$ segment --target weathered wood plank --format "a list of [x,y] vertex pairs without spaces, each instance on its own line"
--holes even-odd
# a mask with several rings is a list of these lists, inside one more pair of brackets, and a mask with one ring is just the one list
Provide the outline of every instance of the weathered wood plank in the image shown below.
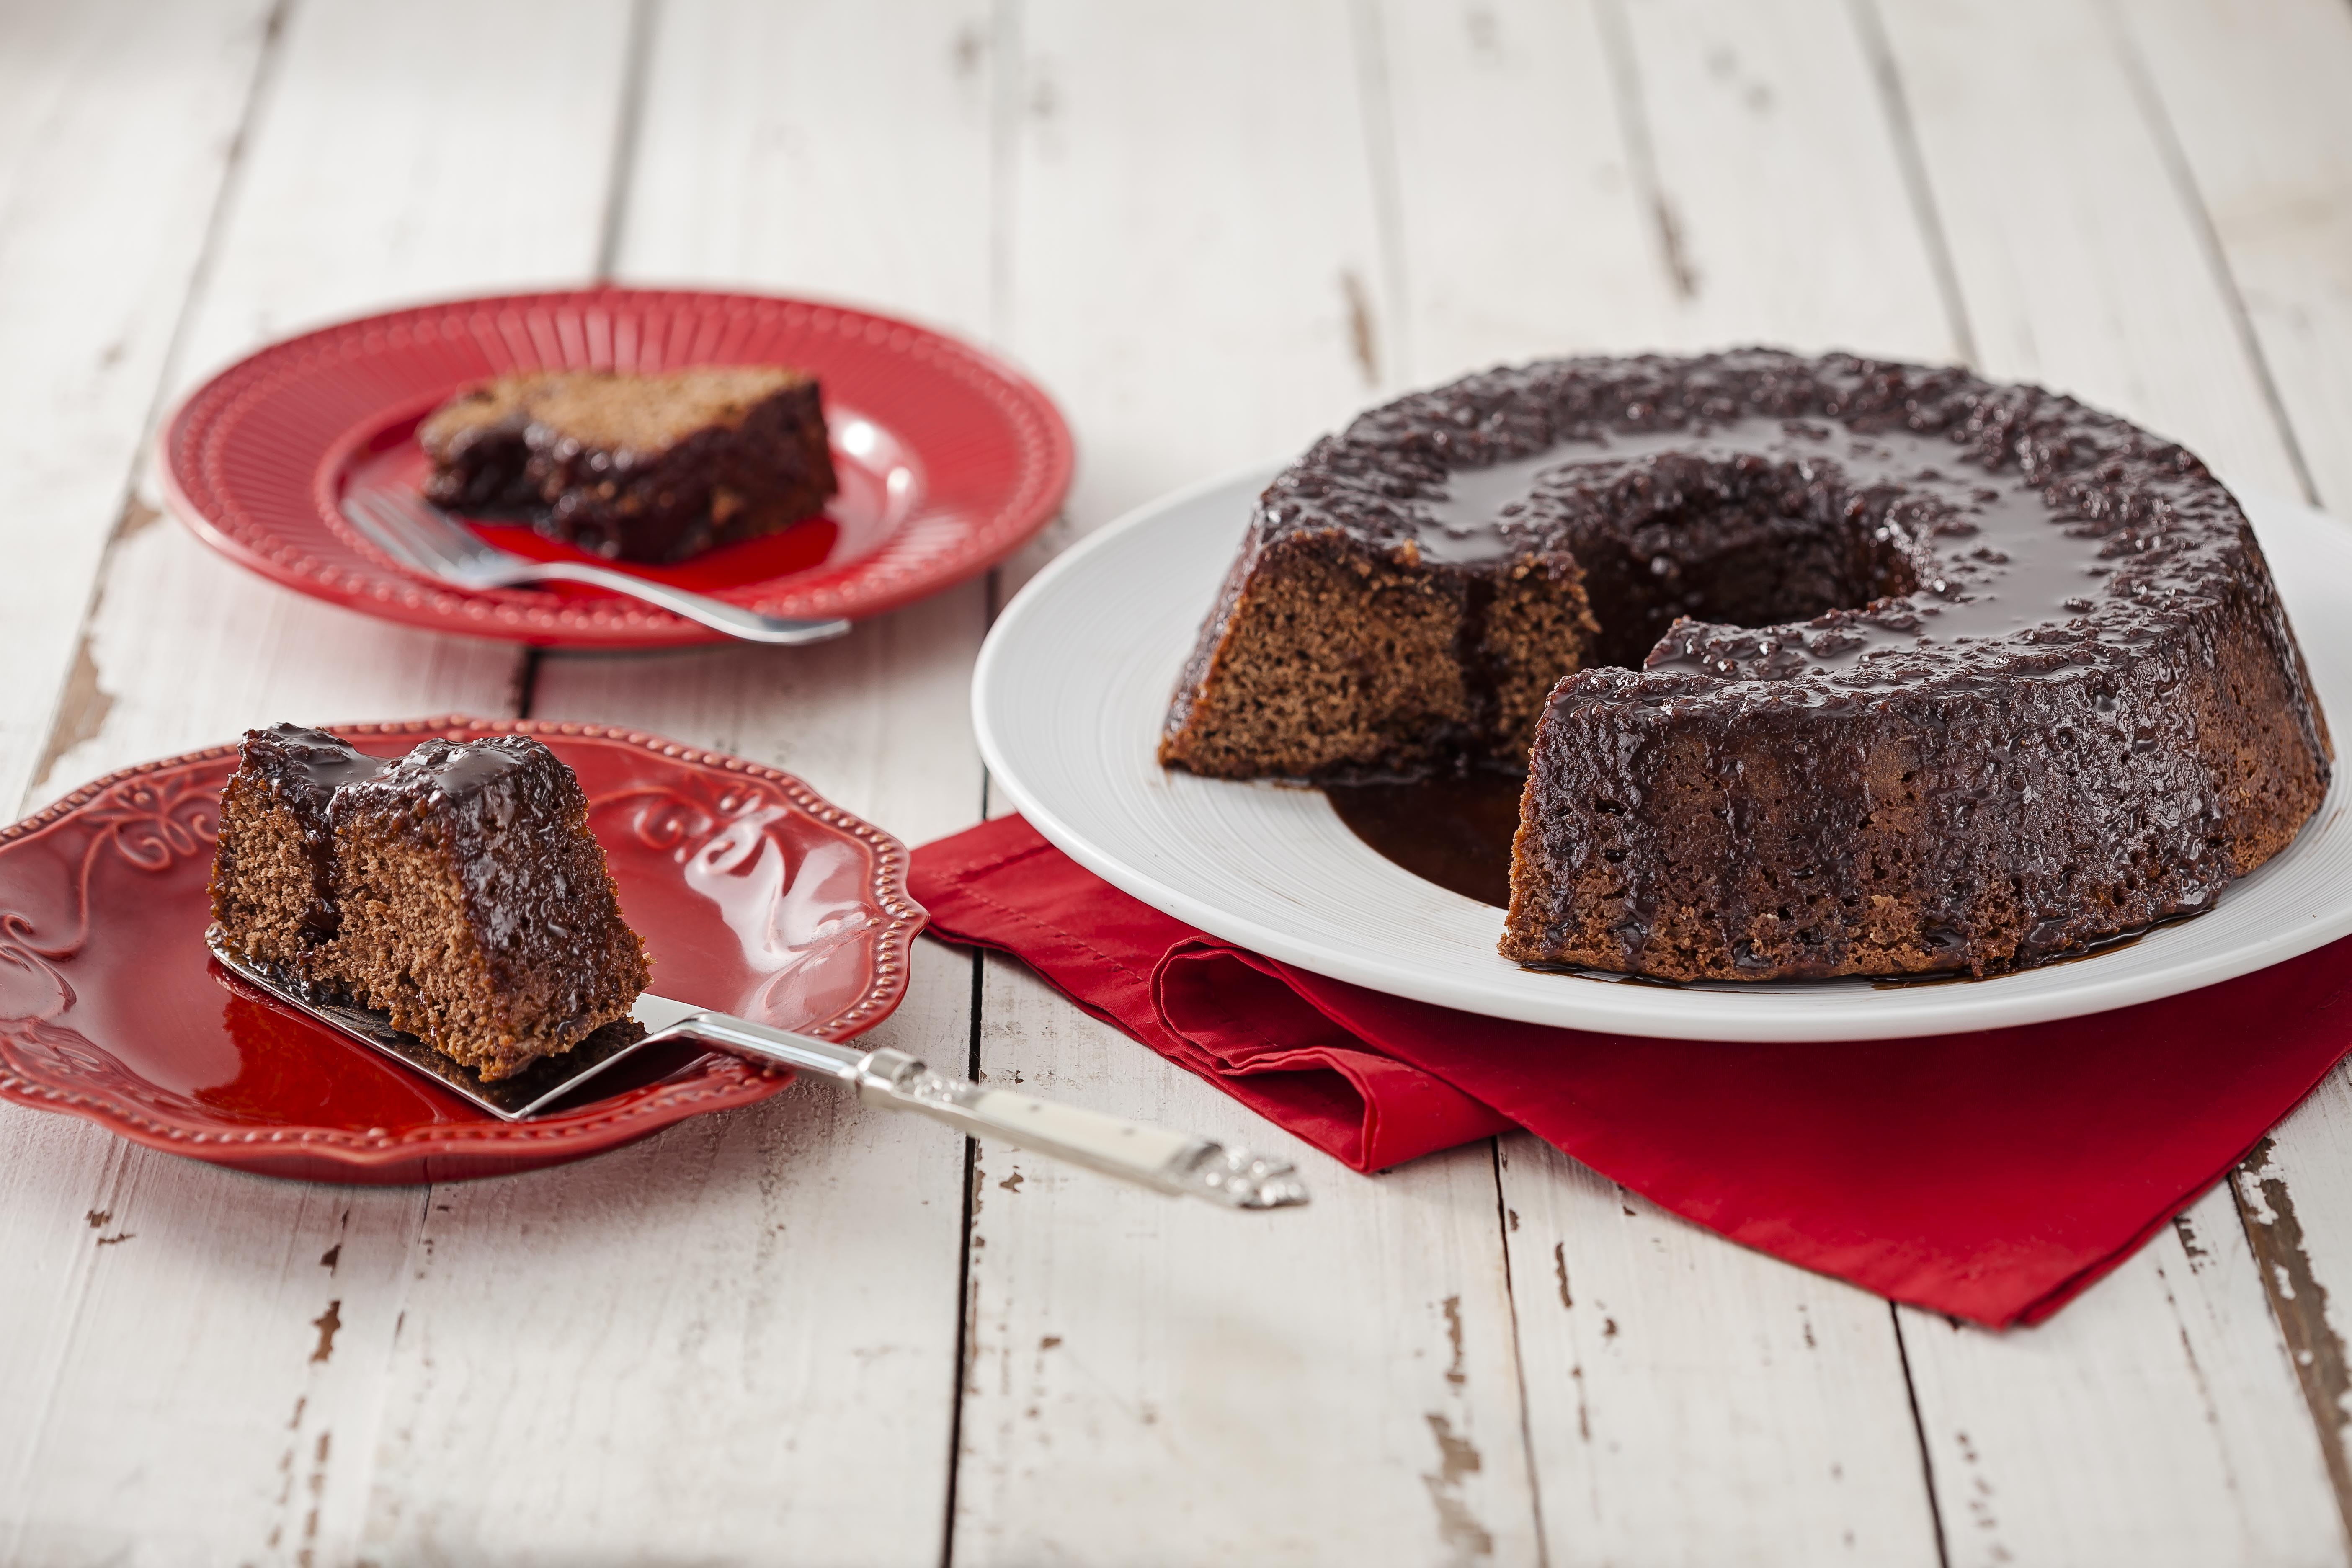
[[10,629],[9,680],[0,689],[0,811],[10,816],[46,762],[46,742],[63,696],[68,731],[89,727],[98,699],[87,657],[77,659],[77,638],[105,544],[127,497],[141,438],[252,91],[270,12],[268,0],[213,0],[161,13],[126,3],[63,6],[17,4],[0,8],[0,360],[14,368],[0,389],[0,548],[10,566],[0,577],[0,618]]
[[[893,1563],[927,1559],[940,1549],[954,1419],[965,1143],[922,1120],[860,1110],[832,1089],[809,1084],[754,1110],[687,1124],[646,1145],[546,1179],[439,1191],[455,1229],[434,1269],[410,1288],[409,1325],[386,1372],[396,1415],[383,1447],[385,1510],[370,1528],[404,1552],[435,1544],[489,1557],[549,1547],[584,1553],[653,1518],[691,1517],[691,1536],[663,1543],[724,1559],[755,1556],[779,1540],[812,1561]],[[844,642],[802,650],[732,650],[629,659],[551,658],[541,668],[534,712],[639,726],[790,768],[834,800],[918,844],[978,819],[982,779],[967,718],[969,669],[985,619],[978,584],[860,627]],[[917,946],[908,1002],[868,1038],[962,1070],[971,1040],[972,957],[926,941]],[[525,1499],[488,1498],[471,1483],[514,1426],[539,1431],[557,1474]],[[517,1373],[501,1323],[552,1317],[578,1325],[550,1342],[535,1376]],[[552,1231],[575,1238],[532,1267],[446,1268],[449,1247],[494,1260]],[[593,1406],[576,1397],[581,1380],[613,1391]],[[844,1465],[851,1455],[887,1456],[887,1463]]]
[[[990,962],[983,984],[981,1064],[985,1077],[1115,1112],[1271,1148],[1300,1161],[1316,1197],[1306,1212],[1246,1217],[1164,1201],[985,1143],[977,1161],[954,1554],[959,1563],[1244,1559],[1255,1562],[1528,1562],[1537,1557],[1490,1154],[1483,1144],[1368,1182],[1299,1147],[1221,1095],[1062,1002],[1015,964]],[[1170,487],[1302,444],[1399,374],[1367,143],[1364,36],[1339,6],[1103,8],[1054,4],[1024,12],[1007,341],[1064,401],[1076,426],[1082,472],[1061,542]]]
[[[758,1561],[898,1563],[934,1559],[941,1540],[953,1390],[964,1145],[943,1128],[860,1110],[835,1090],[803,1084],[754,1109],[696,1121],[582,1165],[509,1180],[437,1186],[397,1293],[405,1317],[369,1374],[383,1416],[373,1450],[362,1553],[384,1561]],[[910,999],[872,1038],[927,1056],[961,1050],[969,1036],[971,960],[926,943],[917,954]]]
[[1246,1216],[1160,1198],[986,1142],[976,1163],[955,1560],[959,1563],[1529,1563],[1538,1560],[1489,1146],[1482,1142],[1368,1180],[1286,1137],[1223,1095],[1062,1002],[1024,968],[992,958],[984,977],[982,1063],[989,1079],[1160,1125],[1195,1131],[1296,1160],[1315,1197],[1307,1210]]
[[2228,474],[2282,489],[2295,483],[2282,436],[2200,234],[2203,217],[2167,170],[2158,139],[2137,100],[2113,37],[2089,0],[2031,5],[1991,0],[1931,5],[1906,2],[1884,6],[1885,33],[1916,125],[1929,191],[1951,247],[1953,270],[1986,374],[2044,383],[2182,439]]
[[1885,1302],[1722,1241],[1630,1194],[1531,1137],[1502,1141],[1513,1290],[1549,1562],[1936,1563],[1937,1541],[1899,1349]]
[[1951,359],[1959,350],[1867,59],[1843,6],[1832,0],[1774,0],[1763,5],[1716,5],[1691,0],[1598,0],[1631,135],[1647,142],[1655,245],[1677,297],[1670,346],[1693,347],[1764,341],[1812,352],[1835,348],[1912,358]]
[[2326,0],[2272,0],[2224,6],[2210,0],[2158,0],[2150,5],[2110,6],[2110,16],[2127,39],[2127,58],[2152,97],[2151,114],[2192,184],[2301,458],[2321,500],[2341,511],[2352,504],[2352,378],[2343,346],[2352,342],[2352,108],[2341,88],[2352,62],[2352,13]]
[[999,339],[1037,373],[1075,419],[1081,458],[1065,517],[1001,572],[1004,596],[1077,534],[1173,488],[1303,447],[1399,376],[1349,26],[1337,3],[1276,6],[1150,5],[1110,9],[1049,2],[1024,8],[1017,33],[1023,66],[1008,166],[1007,295]]
[[[1953,340],[1899,171],[1883,142],[1856,131],[1875,93],[1843,11],[1824,4],[1730,7],[1605,1],[1596,5],[1484,5],[1464,14],[1399,5],[1385,11],[1416,348],[1421,363],[1453,367],[1559,348],[1643,350],[1755,340],[1943,356]],[[1685,1226],[1527,1137],[1505,1140],[1501,1172],[1529,1430],[1550,1562],[1934,1561],[1937,1543],[1895,1337],[1883,1303]]]
[[[645,1145],[541,1179],[440,1189],[406,1302],[407,1323],[384,1371],[388,1411],[367,1549],[392,1557],[595,1556],[616,1542],[701,1558],[745,1561],[775,1552],[824,1563],[923,1562],[941,1550],[955,1400],[965,1144],[933,1123],[860,1110],[814,1084],[751,1110],[683,1126]],[[989,63],[984,20],[959,3],[902,8],[886,39],[854,4],[775,8],[745,3],[662,9],[617,254],[621,276],[853,295],[977,332],[988,310]],[[985,625],[985,587],[978,582],[810,649],[725,648],[639,658],[547,657],[534,681],[533,714],[633,725],[790,768],[832,799],[918,844],[978,819],[982,779],[968,721],[968,672]],[[925,942],[906,1005],[870,1038],[961,1068],[970,1049],[973,959]],[[489,1492],[476,1478],[515,1467],[516,1449],[540,1456],[531,1483]],[[507,1324],[544,1326],[520,1349]]]
[[[1951,338],[1899,172],[1880,142],[1854,132],[1855,105],[1874,101],[1867,66],[1835,6],[1708,7],[1605,1],[1600,5],[1482,5],[1465,12],[1392,5],[1384,14],[1417,363],[1449,369],[1559,349],[1641,350],[1756,339],[1947,354]],[[1500,1170],[1529,1432],[1549,1562],[1934,1562],[1936,1535],[1892,1320],[1875,1299],[1717,1240],[1658,1212],[1528,1137],[1505,1139]]]
[[[2089,4],[1889,5],[1884,34],[1915,120],[1924,174],[1952,244],[1952,268],[1987,373],[2069,389],[2184,439],[2230,473],[2284,489],[2294,470],[2205,243],[2194,196],[2173,177],[2112,31]],[[2159,1237],[2046,1328],[1993,1338],[1906,1310],[1905,1334],[1954,1562],[2026,1560],[2169,1562],[2337,1560],[2345,1549],[2315,1437],[2288,1410],[2298,1402],[2290,1362],[2225,1194],[2208,1194],[2182,1230]]]
[[2300,1412],[2231,1194],[2217,1187],[2120,1270],[2044,1326],[1995,1336],[1908,1308],[1900,1316],[1953,1564],[2338,1563],[2345,1553],[2315,1445]]
[[823,2],[785,7],[725,0],[664,5],[651,49],[646,119],[615,253],[617,273],[632,280],[788,289],[898,310],[973,335],[990,329],[995,38],[987,0],[922,0],[879,27],[872,8]]
[[1558,353],[1645,351],[1677,341],[1676,296],[1658,249],[1656,208],[1628,155],[1605,37],[1589,0],[1561,5],[1504,0],[1459,9],[1392,3],[1376,12],[1392,113],[1391,144],[1417,379],[1433,383],[1484,366]]
[[[2285,0],[2225,8],[2198,0],[2110,8],[2182,178],[2192,183],[2303,469],[2318,500],[2341,514],[2352,507],[2352,109],[2341,89],[2352,68],[2352,11],[2323,0]],[[2352,1293],[2352,1170],[2345,1163],[2345,1120],[2352,1082],[2340,1071],[2264,1141],[2236,1177],[2250,1240],[2318,1432],[2340,1511],[2352,1528],[2352,1452],[2347,1452],[2352,1366],[2347,1366],[2347,1293]]]
[[[5,1335],[0,1384],[34,1415],[11,1429],[0,1516],[16,1526],[13,1557],[64,1563],[146,1553],[179,1561],[350,1560],[359,1554],[388,1358],[425,1209],[424,1193],[275,1183],[130,1149],[80,1125],[13,1111],[0,1121],[0,1163],[26,1204],[0,1216]],[[622,77],[625,5],[425,4],[385,11],[340,0],[291,12],[180,352],[164,375],[174,389],[266,336],[398,298],[582,274],[593,263]],[[209,554],[173,525],[148,522],[117,539],[85,640],[103,711],[50,770],[49,794],[107,767],[229,735],[255,721],[393,716],[442,708],[512,710],[515,650],[398,631],[261,584]],[[467,180],[506,165],[534,170],[532,202],[479,202]]]

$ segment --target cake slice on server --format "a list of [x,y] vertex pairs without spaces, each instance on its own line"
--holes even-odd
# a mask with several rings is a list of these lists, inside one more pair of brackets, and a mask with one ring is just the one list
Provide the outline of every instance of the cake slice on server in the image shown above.
[[215,927],[233,952],[320,990],[389,1014],[393,1024],[494,1082],[625,1018],[651,979],[642,942],[625,921],[603,851],[587,827],[587,801],[571,770],[536,739],[426,740],[396,763],[369,756],[326,732],[282,725],[248,733],[226,793],[212,888]]

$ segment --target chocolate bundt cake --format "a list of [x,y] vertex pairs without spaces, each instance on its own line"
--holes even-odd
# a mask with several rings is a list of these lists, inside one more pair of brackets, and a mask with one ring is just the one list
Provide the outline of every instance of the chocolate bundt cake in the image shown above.
[[538,372],[501,377],[456,395],[420,425],[417,439],[435,465],[424,493],[443,507],[478,516],[518,518],[550,536],[608,558],[655,563],[677,561],[717,546],[774,532],[817,513],[836,489],[817,382],[802,372],[777,367],[707,366],[656,375],[595,371]]
[[2222,887],[2285,847],[2322,798],[2333,756],[2324,720],[2261,552],[2236,502],[2194,456],[2122,420],[2033,387],[1993,385],[1957,370],[1748,351],[1697,358],[1578,359],[1489,372],[1375,409],[1312,449],[1271,484],[1180,684],[1160,746],[1163,763],[1223,777],[1387,777],[1474,763],[1527,764],[1502,953],[1516,960],[1688,980],[1994,973],[2037,964],[2210,903]]
[[586,826],[587,802],[570,769],[536,739],[509,735],[467,742],[428,739],[397,763],[365,755],[331,734],[282,725],[248,733],[225,797],[212,887],[215,926],[231,949],[297,983],[389,1013],[394,1025],[472,1068],[486,1082],[511,1076],[534,1059],[567,1050],[596,1030],[625,1019],[650,978],[642,943],[624,920],[602,850]]

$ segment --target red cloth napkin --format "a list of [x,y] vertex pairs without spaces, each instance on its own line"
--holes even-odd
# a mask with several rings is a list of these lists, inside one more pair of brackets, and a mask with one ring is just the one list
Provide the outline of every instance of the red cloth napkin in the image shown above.
[[1738,1242],[1892,1298],[1994,1326],[2043,1320],[2110,1269],[2231,1167],[2352,1046],[2352,938],[2256,973],[2157,1003],[2060,1023],[1923,1038],[1788,1046],[1661,1040],[1527,1026],[1392,997],[1241,951],[1150,909],[1081,868],[1015,816],[917,849],[911,882],[939,937],[1016,954],[1082,1006],[1357,1170],[1371,1171],[1518,1125],[1660,1205]]

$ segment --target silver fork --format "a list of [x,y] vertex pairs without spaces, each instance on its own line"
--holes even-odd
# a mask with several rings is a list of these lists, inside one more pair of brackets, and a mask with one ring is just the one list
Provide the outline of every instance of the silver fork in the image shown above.
[[341,504],[344,516],[360,532],[397,563],[431,578],[470,590],[555,581],[595,585],[645,602],[743,640],[773,645],[798,645],[835,638],[850,630],[847,619],[800,620],[770,616],[711,597],[587,563],[538,563],[488,544],[446,512],[412,493],[372,488],[349,491]]

